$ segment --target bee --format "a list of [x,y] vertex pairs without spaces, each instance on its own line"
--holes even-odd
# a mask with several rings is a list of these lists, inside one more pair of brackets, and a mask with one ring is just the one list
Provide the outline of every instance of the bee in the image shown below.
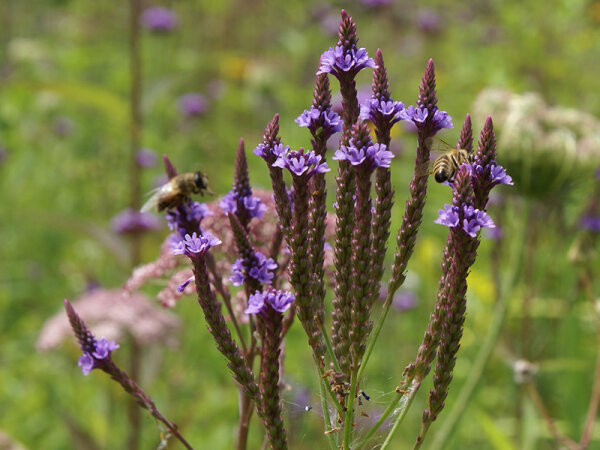
[[430,161],[426,168],[419,170],[419,174],[425,176],[433,173],[436,182],[440,183],[452,181],[462,163],[473,163],[473,154],[466,150],[454,147],[442,140],[436,138],[430,140],[430,150],[432,154],[440,154],[434,160]]
[[198,172],[180,174],[172,178],[165,184],[154,190],[151,196],[141,208],[141,212],[147,212],[154,209],[159,212],[179,206],[192,194],[199,194],[204,195],[205,192],[212,195],[213,193],[208,187],[208,180],[206,176],[203,172],[197,171]]

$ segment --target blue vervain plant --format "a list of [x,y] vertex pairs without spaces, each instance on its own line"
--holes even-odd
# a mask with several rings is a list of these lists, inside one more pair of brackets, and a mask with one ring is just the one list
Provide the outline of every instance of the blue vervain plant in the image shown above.
[[[356,436],[354,425],[360,382],[396,292],[402,285],[416,242],[426,200],[428,178],[420,170],[430,162],[431,138],[442,129],[452,127],[451,116],[438,108],[433,60],[428,61],[415,106],[407,106],[391,97],[386,69],[380,49],[373,60],[364,48],[359,48],[355,22],[343,10],[338,43],[322,54],[317,72],[312,106],[295,120],[311,134],[311,149],[291,150],[279,137],[279,115],[275,115],[253,153],[265,160],[272,182],[274,205],[278,219],[267,254],[258,250],[257,234],[267,207],[251,190],[243,140],[237,148],[233,188],[219,203],[229,225],[235,255],[222,255],[234,261],[226,283],[217,258],[222,236],[214,236],[202,228],[208,207],[188,199],[165,213],[172,233],[168,239],[171,253],[186,257],[194,275],[177,289],[180,293],[193,281],[208,329],[240,389],[240,421],[237,449],[246,449],[251,416],[255,410],[266,430],[266,440],[272,449],[288,448],[281,402],[281,345],[295,315],[305,331],[319,377],[326,434],[331,448],[361,448],[394,412],[395,421],[382,446],[386,449],[425,377],[434,364],[433,384],[415,445],[417,449],[444,406],[460,344],[466,308],[467,275],[476,258],[481,228],[495,226],[485,212],[491,188],[498,184],[512,184],[511,179],[496,161],[493,121],[488,117],[471,163],[461,165],[451,181],[452,203],[441,208],[436,223],[449,227],[435,307],[414,361],[407,365],[391,403],[375,424],[361,436]],[[385,272],[385,258],[394,194],[391,183],[390,130],[399,121],[411,121],[417,129],[415,168],[399,231],[383,311],[374,329],[370,314]],[[84,353],[80,361],[84,375],[97,368],[107,372],[187,448],[192,448],[173,424],[165,419],[148,396],[115,365],[110,354],[119,346],[104,339],[96,340],[66,300],[67,314]],[[331,162],[337,160],[333,268],[324,267],[328,224],[326,181]],[[361,70],[373,68],[372,96],[364,105],[358,105],[355,77]],[[331,110],[330,75],[338,80],[342,97],[341,117]],[[470,118],[467,114],[457,146],[472,152],[473,138]],[[230,286],[240,286],[244,295],[243,306],[248,325],[238,319]],[[327,140],[340,131],[340,145],[328,162]],[[332,268],[333,289],[330,308],[326,308],[328,274]],[[178,174],[175,168],[165,156],[165,170],[170,179]],[[288,171],[292,185],[285,184]],[[324,313],[331,308],[330,320]],[[377,140],[372,140],[371,127]]]

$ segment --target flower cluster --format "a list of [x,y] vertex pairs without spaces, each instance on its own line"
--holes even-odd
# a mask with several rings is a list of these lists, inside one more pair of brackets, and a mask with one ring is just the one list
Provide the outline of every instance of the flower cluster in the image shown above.
[[334,48],[330,48],[322,54],[319,69],[317,74],[330,73],[339,79],[346,75],[353,78],[360,70],[368,67],[375,68],[376,65],[373,59],[369,57],[367,51],[363,48],[358,48],[354,47],[344,50],[344,47],[338,45]]
[[168,32],[175,28],[177,24],[177,16],[170,9],[159,7],[153,7],[145,10],[142,15],[141,21],[144,26],[151,31],[156,32]]
[[251,295],[248,302],[248,306],[245,311],[246,314],[263,314],[268,304],[273,310],[279,313],[284,313],[291,305],[295,298],[295,296],[288,292],[270,288],[266,291],[261,292],[256,290],[255,294]]
[[179,234],[179,238],[183,238],[188,232],[187,225],[191,223],[197,224],[199,230],[201,221],[208,216],[212,216],[213,213],[205,204],[192,201],[188,201],[187,203],[177,208],[172,208],[168,210],[166,214],[167,224],[170,230]]
[[391,125],[401,120],[400,114],[405,108],[404,104],[400,101],[394,101],[390,99],[383,98],[371,97],[366,103],[361,105],[360,116],[363,120],[370,120],[375,123],[379,122],[383,119]]
[[180,97],[178,101],[180,113],[186,118],[190,118],[203,115],[207,111],[208,107],[208,102],[205,97],[201,94],[197,93],[189,93]]
[[306,127],[314,134],[317,130],[322,129],[324,135],[324,139],[326,139],[333,135],[333,134],[342,130],[342,122],[338,114],[328,109],[322,110],[313,106],[311,106],[310,110],[306,110],[294,120],[300,127]]
[[90,352],[84,351],[82,356],[78,359],[78,366],[80,366],[83,374],[87,376],[93,369],[97,367],[97,360],[104,360],[108,359],[113,351],[119,348],[119,345],[103,337],[94,342],[94,350]]
[[301,148],[297,151],[290,151],[287,146],[288,151],[280,153],[277,160],[272,165],[276,167],[288,169],[292,175],[299,177],[309,177],[316,173],[324,173],[330,171],[326,162],[321,162],[322,158],[321,156],[312,151],[307,152]]
[[212,247],[221,244],[222,241],[208,233],[198,236],[195,232],[192,235],[186,234],[184,239],[178,239],[176,235],[173,235],[170,243],[171,253],[175,255],[184,254],[192,258],[205,253]]
[[[490,185],[490,188],[500,184],[513,185],[512,177],[507,174],[505,169],[499,164],[494,163],[489,165],[489,170],[488,181]],[[475,161],[475,163],[467,165],[467,167],[472,177],[478,176],[482,176],[485,171],[484,166],[479,165]]]
[[478,231],[482,228],[494,228],[495,226],[492,220],[485,212],[474,208],[470,205],[462,205],[463,208],[446,204],[443,209],[438,210],[440,216],[433,222],[453,228],[460,226],[466,233],[472,237],[476,237]]
[[140,233],[141,232],[156,230],[160,229],[162,225],[160,220],[156,217],[150,214],[140,212],[131,208],[127,208],[115,216],[111,221],[111,228],[115,233],[122,234]]
[[287,153],[290,147],[288,146],[284,146],[280,143],[275,145],[271,147],[267,146],[263,143],[260,143],[253,151],[254,155],[261,157],[266,160],[269,160],[270,155],[274,155],[277,159],[281,155]]
[[229,279],[235,287],[242,285],[246,278],[248,276],[262,283],[270,284],[274,276],[274,272],[278,266],[272,258],[266,258],[260,251],[255,251],[253,260],[249,269],[244,266],[244,260],[240,258],[236,260],[232,266],[232,274]]
[[266,210],[266,207],[259,198],[251,195],[249,196],[239,196],[236,191],[232,190],[223,197],[219,204],[222,210],[226,214],[236,214],[238,210],[238,205],[241,205],[247,212],[250,218],[262,218]]
[[[413,122],[416,127],[423,126],[426,122],[426,120],[429,116],[429,110],[425,107],[415,107],[411,105],[398,113],[398,119]],[[452,119],[446,111],[440,110],[436,108],[431,121],[431,127],[436,132],[445,128],[453,128]]]
[[390,167],[391,160],[394,156],[392,152],[388,151],[386,145],[378,143],[374,144],[369,140],[366,144],[357,148],[356,141],[352,138],[348,146],[341,146],[339,150],[338,149],[333,157],[334,160],[345,160],[350,162],[354,166],[364,165],[372,170],[378,167]]

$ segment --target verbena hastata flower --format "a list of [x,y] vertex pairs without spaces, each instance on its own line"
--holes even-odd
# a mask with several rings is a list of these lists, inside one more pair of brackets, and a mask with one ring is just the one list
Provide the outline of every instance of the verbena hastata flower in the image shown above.
[[197,93],[189,93],[180,97],[178,101],[179,109],[180,113],[187,119],[200,116],[206,113],[208,109],[208,102],[205,97],[201,94]]
[[335,154],[333,160],[344,160],[349,162],[354,166],[361,166],[373,170],[379,167],[390,167],[391,160],[394,156],[392,152],[388,151],[385,145],[378,143],[374,144],[370,141],[362,145],[351,140],[349,146],[342,146]]
[[310,110],[306,110],[294,120],[300,127],[307,127],[314,135],[318,130],[324,134],[323,139],[326,140],[334,134],[342,130],[342,122],[339,116],[334,112],[330,110],[321,110],[313,106],[311,106]]
[[352,46],[345,48],[338,44],[337,46],[326,51],[322,54],[319,69],[317,74],[330,73],[339,79],[345,76],[349,76],[353,77],[363,69],[368,67],[372,68],[376,67],[374,60],[368,56],[367,51],[363,48],[359,48]]
[[294,300],[295,296],[291,293],[271,288],[262,292],[257,291],[249,297],[248,306],[246,310],[246,314],[265,314],[266,308],[271,308],[275,311],[281,314],[288,310]]
[[[425,126],[427,121],[433,131],[436,132],[445,128],[453,128],[452,119],[446,111],[437,110],[437,107],[433,109],[433,113],[426,107],[415,107],[411,105],[397,113],[397,119],[400,120],[412,121],[417,127],[417,128]],[[431,119],[428,121],[428,117]]]
[[225,214],[230,213],[235,215],[238,211],[238,206],[241,202],[243,209],[248,212],[249,216],[252,218],[262,218],[266,210],[266,207],[259,198],[254,196],[242,197],[238,196],[236,192],[232,190],[225,195],[220,202],[219,205]]
[[223,198],[220,203],[221,208],[225,214],[234,214],[238,219],[243,227],[247,230],[249,222],[253,218],[261,219],[264,214],[266,207],[258,197],[253,196],[249,178],[247,162],[245,154],[244,141],[240,139],[236,155],[234,170],[234,178],[233,189],[227,194]]
[[192,235],[186,234],[182,240],[173,240],[171,243],[171,251],[173,255],[184,254],[191,258],[195,258],[205,253],[212,247],[221,244],[221,240],[207,233],[199,236],[194,232]]
[[255,315],[257,320],[257,328],[262,340],[261,351],[261,374],[259,384],[262,402],[260,408],[270,444],[272,449],[287,449],[285,428],[284,430],[280,394],[280,366],[279,359],[282,339],[283,313],[289,309],[294,299],[294,294],[270,288],[264,292],[257,291],[250,296],[246,313]]
[[400,113],[405,109],[404,104],[400,101],[395,101],[391,99],[371,97],[365,104],[361,105],[360,117],[364,120],[369,120],[375,123],[381,121],[385,121],[392,125],[400,120]]
[[274,272],[278,266],[272,258],[268,258],[260,252],[256,251],[252,259],[250,268],[244,267],[244,260],[240,258],[236,260],[232,266],[232,274],[229,279],[235,287],[243,284],[247,277],[251,277],[260,283],[270,284],[274,276]]
[[177,24],[177,17],[175,13],[167,8],[159,7],[147,8],[142,14],[141,21],[145,27],[154,32],[168,32],[174,29]]
[[83,352],[83,354],[78,361],[78,366],[80,366],[83,374],[88,375],[97,365],[96,361],[109,358],[112,352],[120,347],[120,346],[113,341],[109,341],[104,337],[102,337],[94,343],[94,348]]
[[111,356],[112,351],[120,347],[117,344],[104,338],[97,340],[88,328],[86,324],[76,312],[68,301],[64,300],[65,309],[72,329],[79,343],[84,354],[79,360],[78,365],[82,368],[82,372],[86,375],[93,369],[99,369],[111,376],[111,378],[121,385],[125,391],[134,397],[138,405],[149,411],[154,418],[163,423],[174,436],[188,449],[193,449],[180,434],[175,424],[165,419],[159,411],[154,403],[133,380],[112,361]]
[[202,233],[201,224],[202,220],[207,217],[213,215],[213,212],[204,204],[189,200],[175,208],[169,209],[166,213],[167,224],[169,229],[175,232],[174,235],[176,238],[183,239],[186,234],[194,233],[196,232],[200,234]]
[[155,215],[140,212],[131,208],[127,208],[115,216],[111,221],[111,229],[118,234],[129,234],[142,233],[159,229],[163,226],[160,220]]
[[293,151],[288,149],[288,150],[280,154],[278,158],[272,165],[276,167],[288,169],[292,175],[306,179],[315,174],[316,173],[324,173],[330,171],[326,162],[322,162],[322,155],[316,155],[314,151],[308,151],[308,152],[301,148],[297,151]]
[[476,209],[471,205],[462,205],[462,212],[460,207],[446,204],[443,209],[439,209],[439,217],[434,222],[451,228],[458,227],[462,227],[463,230],[472,237],[475,237],[481,228],[494,228],[495,226],[491,218],[483,211]]

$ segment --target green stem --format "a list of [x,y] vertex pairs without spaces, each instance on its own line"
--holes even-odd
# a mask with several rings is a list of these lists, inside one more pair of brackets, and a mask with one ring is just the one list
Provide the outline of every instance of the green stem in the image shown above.
[[[408,396],[407,396],[404,404],[399,408],[401,408],[397,419],[381,447],[381,450],[384,450],[388,448],[395,433],[399,427],[406,415],[414,399],[419,388],[421,383],[413,380]],[[402,397],[400,396],[394,401],[398,402]]]
[[343,450],[349,450],[350,442],[352,433],[354,413],[353,409],[354,405],[355,394],[357,383],[357,371],[353,370],[351,374],[351,381],[350,388],[347,399],[347,408],[345,417],[344,428],[344,435]]
[[[432,442],[431,449],[436,450],[442,449],[456,429],[459,421],[463,416],[466,408],[481,378],[492,353],[499,338],[506,314],[511,292],[515,285],[521,272],[523,263],[521,250],[525,245],[530,208],[526,203],[522,230],[514,248],[516,261],[512,264],[513,270],[506,278],[505,282],[501,284],[499,297],[495,307],[488,333],[481,347],[465,383],[459,392],[452,408],[446,416]],[[502,286],[506,286],[506,290],[502,291]]]
[[325,433],[328,438],[330,449],[333,450],[337,449],[337,445],[333,434],[333,430],[331,425],[331,421],[328,404],[326,399],[325,392],[327,389],[325,384],[327,380],[320,379],[319,385],[320,389],[320,394],[321,404],[325,426]]
[[328,335],[324,325],[322,323],[321,325],[321,329],[322,335],[326,345],[327,352],[332,362],[334,367],[337,372],[341,372],[341,369],[333,351],[332,347],[331,342]]
[[389,290],[383,308],[383,312],[379,318],[376,326],[369,341],[366,349],[362,359],[360,365],[358,372],[357,379],[360,380],[363,374],[365,368],[368,362],[378,337],[380,333],[392,303],[394,292],[395,294],[396,290]]

